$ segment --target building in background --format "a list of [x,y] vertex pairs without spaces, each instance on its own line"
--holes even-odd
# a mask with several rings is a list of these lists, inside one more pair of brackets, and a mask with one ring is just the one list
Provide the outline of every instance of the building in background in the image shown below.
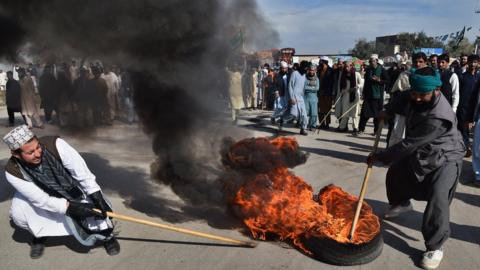
[[376,37],[375,44],[375,48],[378,53],[387,56],[392,56],[400,52],[399,37],[399,35],[388,35],[390,36],[386,36]]

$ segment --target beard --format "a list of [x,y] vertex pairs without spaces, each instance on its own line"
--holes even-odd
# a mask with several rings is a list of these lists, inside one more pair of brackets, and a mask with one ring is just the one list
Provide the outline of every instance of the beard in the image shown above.
[[435,93],[432,96],[431,100],[429,102],[419,103],[414,102],[416,101],[411,100],[412,107],[414,111],[419,113],[424,112],[431,109],[434,105],[436,101],[438,98]]

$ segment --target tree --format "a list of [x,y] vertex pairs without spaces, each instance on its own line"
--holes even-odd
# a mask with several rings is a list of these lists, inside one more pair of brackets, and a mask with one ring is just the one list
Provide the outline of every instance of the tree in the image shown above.
[[423,31],[416,33],[409,33],[405,32],[398,34],[398,44],[403,52],[405,50],[410,52],[417,48],[444,48],[443,43],[440,42],[431,37],[428,37]]
[[369,41],[368,42],[366,38],[361,38],[357,40],[355,45],[353,49],[349,50],[349,54],[350,53],[355,57],[356,57],[360,59],[366,59],[373,53],[375,53],[375,42],[373,41]]
[[469,55],[469,54],[473,54],[475,49],[475,45],[469,42],[468,38],[464,37],[462,41],[457,46],[456,42],[457,43],[455,39],[450,39],[446,46],[445,45],[445,50],[450,56],[451,57],[457,57],[461,55],[463,53]]
[[[416,48],[444,48],[443,42],[437,41],[432,37],[428,37],[422,30],[421,32],[415,33],[402,32],[397,35],[396,45],[400,45],[400,50],[403,51],[412,52]],[[388,55],[386,45],[381,43],[376,44],[375,41],[368,41],[364,38],[360,38],[356,43],[353,49],[349,50],[350,53],[357,57],[361,59],[365,59],[369,57],[373,53],[377,53],[381,56],[385,56]]]

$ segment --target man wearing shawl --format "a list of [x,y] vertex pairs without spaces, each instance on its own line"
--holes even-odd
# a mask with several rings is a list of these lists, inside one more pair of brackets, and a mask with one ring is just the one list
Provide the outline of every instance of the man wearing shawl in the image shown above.
[[[30,232],[33,237],[30,254],[31,258],[35,259],[42,256],[46,237],[73,235],[83,246],[93,246],[98,241],[103,243],[108,254],[115,255],[119,253],[120,247],[113,234],[113,223],[106,215],[106,211],[111,211],[111,207],[104,197],[98,184],[80,154],[66,142],[58,137],[47,137],[37,138],[25,124],[10,131],[2,138],[13,154],[7,163],[5,170],[6,179],[16,190],[12,202],[10,213],[11,220],[19,227]],[[94,212],[93,208],[101,209],[101,212]]]
[[443,258],[443,245],[450,235],[449,214],[449,206],[453,198],[460,174],[465,148],[461,135],[457,128],[457,119],[449,103],[440,91],[441,81],[439,73],[431,68],[425,68],[417,70],[413,70],[409,78],[411,89],[403,92],[381,113],[380,118],[392,117],[396,113],[406,116],[406,131],[405,138],[400,142],[370,156],[367,161],[371,165],[376,159],[390,165],[386,178],[386,187],[388,200],[391,207],[385,215],[387,219],[394,218],[413,209],[410,199],[428,201],[423,216],[422,233],[425,241],[426,249],[420,264],[425,269],[436,269]]
[[355,68],[351,62],[346,62],[340,76],[339,81],[339,92],[336,96],[340,99],[335,108],[335,115],[339,121],[339,125],[337,129],[338,132],[344,132],[348,131],[348,126],[347,128],[349,118],[352,117],[353,122],[352,124],[353,128],[353,132],[358,132],[357,111],[355,108],[357,106],[359,94],[357,91]]

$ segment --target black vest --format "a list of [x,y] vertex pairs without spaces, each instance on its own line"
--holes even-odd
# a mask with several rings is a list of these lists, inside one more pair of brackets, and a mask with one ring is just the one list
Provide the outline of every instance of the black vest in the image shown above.
[[453,95],[452,86],[450,82],[450,79],[453,74],[454,73],[449,70],[446,70],[441,72],[441,79],[442,83],[441,90],[442,94],[443,94],[451,106],[453,103]]
[[[83,193],[77,182],[63,166],[61,158],[56,147],[57,136],[48,136],[39,138],[39,142],[45,150],[49,152],[53,156],[53,160],[57,167],[51,169],[50,174],[46,171],[41,173],[41,174],[38,178],[28,172],[27,168],[22,169],[15,157],[12,156],[7,163],[5,170],[10,174],[20,179],[27,181],[28,177],[32,180],[32,182],[44,191],[51,196],[73,200],[81,198]],[[27,177],[23,176],[25,172],[29,176]],[[49,181],[41,181],[46,178]],[[69,188],[65,188],[66,185]]]

